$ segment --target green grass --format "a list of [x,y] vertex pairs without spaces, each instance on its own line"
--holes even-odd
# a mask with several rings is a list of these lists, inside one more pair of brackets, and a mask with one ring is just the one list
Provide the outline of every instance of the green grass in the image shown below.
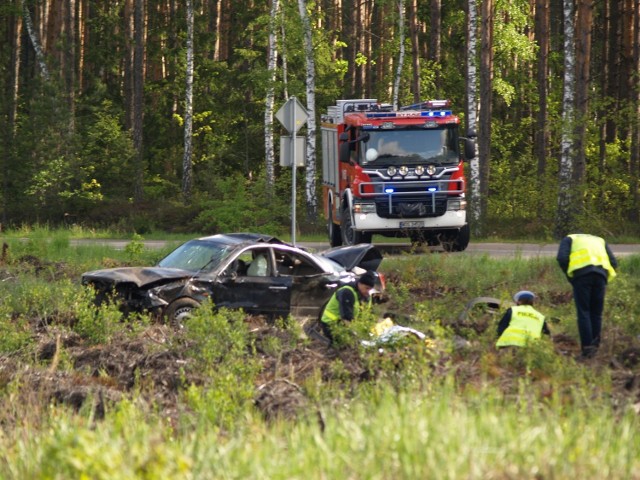
[[[439,254],[386,257],[381,267],[389,280],[389,302],[378,307],[378,314],[386,310],[402,314],[400,322],[429,333],[436,343],[430,351],[412,346],[396,351],[351,351],[372,375],[355,383],[344,351],[330,362],[328,371],[315,370],[298,383],[308,402],[304,410],[292,419],[265,420],[252,401],[262,380],[259,360],[266,354],[276,358],[277,376],[291,382],[298,381],[282,361],[295,350],[301,354],[309,346],[299,338],[300,326],[279,321],[276,337],[262,339],[260,354],[240,314],[202,309],[184,332],[153,342],[160,355],[187,351],[187,361],[180,360],[185,377],[196,372],[199,382],[182,386],[175,410],[168,411],[145,395],[149,379],[143,379],[119,401],[106,403],[104,419],[96,419],[92,400],[77,412],[60,405],[42,405],[43,390],[24,391],[32,374],[44,379],[55,374],[51,364],[38,358],[39,336],[57,332],[63,336],[77,335],[91,353],[123,336],[145,338],[150,318],[122,324],[114,307],[94,310],[87,293],[79,284],[79,275],[85,270],[106,266],[153,263],[165,253],[140,247],[133,237],[130,249],[118,250],[102,246],[70,246],[68,233],[44,229],[24,241],[20,235],[6,238],[10,256],[0,270],[0,425],[0,479],[46,478],[136,479],[171,478],[367,479],[606,478],[619,479],[640,478],[640,436],[633,389],[626,396],[619,389],[620,380],[640,377],[640,366],[632,365],[614,374],[608,362],[583,365],[555,351],[549,339],[506,356],[494,350],[496,316],[484,332],[463,331],[470,344],[462,350],[454,346],[455,322],[468,299],[493,295],[508,305],[514,292],[527,287],[539,296],[536,308],[554,320],[552,332],[577,339],[575,315],[568,283],[552,258],[529,259]],[[623,349],[638,343],[640,309],[640,255],[620,258],[619,276],[608,288],[602,353],[617,362]],[[76,375],[62,348],[57,374]],[[110,384],[109,374],[100,371],[92,382]],[[19,258],[35,256],[35,265]]]

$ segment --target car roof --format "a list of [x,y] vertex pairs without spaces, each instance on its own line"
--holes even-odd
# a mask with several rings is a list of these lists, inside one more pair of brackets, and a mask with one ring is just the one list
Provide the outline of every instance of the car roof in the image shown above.
[[218,234],[199,238],[198,240],[206,241],[210,241],[227,244],[234,244],[238,245],[248,243],[248,244],[257,243],[267,243],[286,244],[286,243],[273,236],[263,234],[251,233],[229,233],[225,234]]

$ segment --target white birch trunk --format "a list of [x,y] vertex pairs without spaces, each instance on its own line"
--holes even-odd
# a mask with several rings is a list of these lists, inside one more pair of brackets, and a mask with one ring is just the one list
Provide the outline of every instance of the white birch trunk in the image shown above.
[[186,65],[184,131],[184,148],[183,165],[182,190],[183,196],[186,202],[190,201],[192,193],[192,141],[193,119],[193,92],[194,58],[193,44],[194,34],[194,9],[192,0],[186,0],[187,31],[186,48]]
[[[478,127],[477,76],[477,68],[476,64],[477,56],[477,25],[478,21],[476,0],[468,0],[468,34],[467,57],[467,102],[468,106],[467,135],[473,132],[477,135]],[[469,162],[469,187],[470,193],[469,206],[470,222],[474,230],[475,236],[480,234],[481,207],[482,207],[480,196],[481,179],[479,159],[476,148],[476,154]]]
[[399,50],[398,64],[396,69],[396,73],[394,81],[392,97],[392,103],[395,110],[398,110],[400,84],[401,80],[405,53],[405,29],[404,25],[405,21],[405,15],[404,0],[399,0],[398,4],[399,14],[399,18],[398,22],[400,47]]
[[281,51],[282,73],[283,91],[284,99],[287,100],[289,99],[288,88],[288,65],[287,61],[286,40],[286,35],[285,22],[281,20]]
[[268,63],[267,67],[269,74],[269,84],[267,90],[265,105],[265,115],[264,119],[265,127],[265,154],[267,178],[267,185],[270,190],[274,188],[275,182],[275,158],[274,135],[273,120],[274,112],[276,71],[277,63],[277,37],[276,33],[278,25],[279,0],[272,0],[270,19],[270,26],[268,42],[269,44]]
[[316,163],[315,159],[316,149],[315,92],[315,62],[313,54],[312,32],[306,6],[306,0],[298,0],[299,11],[303,26],[306,62],[306,107],[308,112],[306,146],[307,146],[306,159],[305,195],[307,203],[307,219],[312,222],[316,220],[317,210],[316,179]]
[[37,61],[41,72],[44,79],[48,81],[49,79],[49,74],[45,58],[38,35],[34,27],[26,2],[23,0],[22,5],[23,17],[27,32],[35,52]]
[[556,226],[555,233],[558,238],[567,234],[573,220],[572,207],[571,181],[573,173],[573,163],[572,159],[574,142],[573,135],[574,113],[575,81],[575,28],[573,12],[573,0],[563,0],[564,20],[564,77],[562,121],[563,125],[561,144],[561,154],[558,177],[558,209],[556,213]]

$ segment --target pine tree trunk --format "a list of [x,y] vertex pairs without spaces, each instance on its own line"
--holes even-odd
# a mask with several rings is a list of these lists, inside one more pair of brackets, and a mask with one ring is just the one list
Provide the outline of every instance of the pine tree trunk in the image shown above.
[[412,51],[412,85],[413,99],[414,103],[420,102],[421,98],[420,71],[420,62],[419,39],[418,40],[419,31],[417,17],[417,0],[411,0],[410,11],[410,20],[409,18]]
[[134,44],[133,67],[132,73],[133,79],[133,123],[132,128],[133,144],[136,154],[135,169],[136,173],[134,189],[134,200],[138,203],[142,201],[143,197],[144,170],[143,153],[144,91],[144,56],[145,46],[144,42],[145,38],[144,30],[145,6],[145,0],[135,0],[134,9]]
[[398,109],[399,103],[399,93],[402,75],[405,52],[405,47],[404,43],[405,39],[405,13],[404,0],[399,0],[398,5],[399,16],[398,21],[399,51],[393,87],[392,103],[395,109]]
[[[546,158],[548,149],[547,106],[547,101],[549,85],[548,76],[549,34],[550,36],[549,23],[549,0],[536,0],[535,25],[535,37],[538,44],[537,74],[538,110],[536,117],[536,125],[534,142],[534,154],[537,160],[538,184],[538,191],[543,191],[543,183],[545,182],[546,162]],[[542,212],[541,207],[538,212]]]
[[578,0],[577,9],[576,42],[575,40],[576,50],[575,108],[575,123],[573,179],[573,187],[581,190],[586,174],[586,125],[588,121],[591,54],[591,49],[593,14],[593,0]]
[[478,144],[480,168],[480,215],[481,213],[480,224],[482,226],[487,214],[487,202],[489,190],[488,188],[491,152],[492,91],[493,83],[493,27],[495,11],[493,0],[484,0],[481,5],[481,43],[480,66],[480,102],[479,125],[479,140]]
[[[640,219],[640,126],[637,121],[633,125],[633,132],[631,148],[630,168],[631,186],[631,191],[634,201],[629,217],[630,221],[637,223]],[[633,90],[636,113],[636,118],[640,120],[640,0],[634,0],[634,14],[633,12],[635,38],[634,45],[634,69],[636,73],[634,80],[635,84]]]
[[75,130],[75,100],[76,78],[76,50],[77,46],[76,37],[76,0],[67,0],[67,14],[65,17],[65,44],[64,54],[65,62],[65,78],[67,98],[67,104],[69,112],[69,133],[73,134]]

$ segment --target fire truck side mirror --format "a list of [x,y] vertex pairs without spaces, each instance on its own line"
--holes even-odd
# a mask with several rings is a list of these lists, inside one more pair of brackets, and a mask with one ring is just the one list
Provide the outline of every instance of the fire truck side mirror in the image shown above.
[[338,155],[339,153],[339,161],[343,163],[350,163],[350,154],[351,146],[347,138],[347,141],[341,141],[339,148]]

